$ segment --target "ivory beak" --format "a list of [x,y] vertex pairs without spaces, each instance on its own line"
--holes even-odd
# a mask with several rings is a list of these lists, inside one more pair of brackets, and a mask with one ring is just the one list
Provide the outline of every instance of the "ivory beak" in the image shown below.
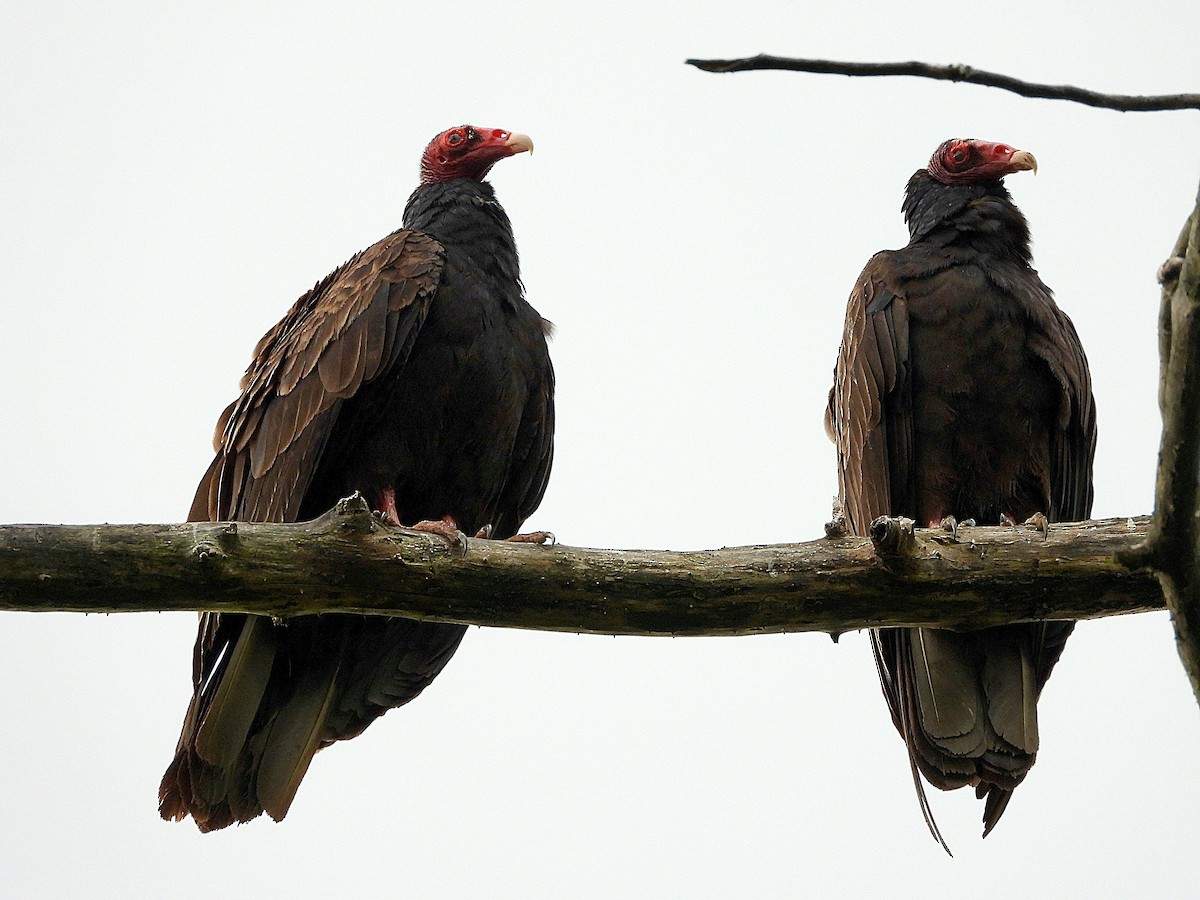
[[532,154],[534,149],[534,145],[530,137],[521,133],[511,133],[504,145],[513,149],[513,153],[528,152]]
[[1027,151],[1018,150],[1012,156],[1010,160],[1010,164],[1015,171],[1026,170],[1031,170],[1036,176],[1037,170],[1037,162],[1033,154]]

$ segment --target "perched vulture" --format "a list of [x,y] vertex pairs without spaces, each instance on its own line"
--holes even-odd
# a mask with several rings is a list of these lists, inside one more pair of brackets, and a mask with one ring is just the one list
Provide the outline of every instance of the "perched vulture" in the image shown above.
[[[1076,331],[1032,266],[1028,225],[1001,182],[1004,175],[1037,167],[1033,155],[1005,145],[976,140],[949,140],[908,183],[902,207],[911,237],[904,249],[878,252],[867,264],[851,294],[826,417],[826,430],[838,448],[840,497],[851,531],[862,536],[879,515],[908,516],[922,526],[951,528],[970,518],[980,523],[1021,522],[1041,512],[1050,522],[1084,520],[1090,515],[1096,426],[1088,365]],[[1038,748],[1037,699],[1074,625],[1070,621],[997,627],[969,633],[927,628],[873,630],[872,642],[882,686],[895,726],[906,743],[921,808],[933,836],[945,847],[930,810],[919,774],[944,791],[971,785],[984,804],[984,836],[996,825],[1013,791],[1033,765]]]
[[[434,137],[421,159],[421,182],[406,205],[402,228],[352,258],[309,290],[258,344],[237,398],[220,417],[214,439],[216,458],[199,484],[189,519],[288,522],[315,517],[358,490],[394,524],[404,523],[461,540],[461,532],[511,539],[542,499],[552,460],[554,379],[546,339],[551,326],[525,301],[510,222],[484,177],[498,160],[533,148],[526,135],[462,125]],[[266,617],[205,613],[194,649],[193,692],[175,754],[158,791],[163,819],[191,817],[204,833],[266,813],[283,819],[316,750],[361,733],[376,717],[415,698],[444,668],[466,631],[463,626],[344,614],[300,616],[277,623]]]

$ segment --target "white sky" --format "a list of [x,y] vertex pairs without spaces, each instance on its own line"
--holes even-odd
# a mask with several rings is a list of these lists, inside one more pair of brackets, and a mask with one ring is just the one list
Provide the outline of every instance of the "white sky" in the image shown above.
[[[1078,5],[1014,2],[941,13],[928,3],[611,3],[571,8],[556,3],[316,4],[6,3],[0,9],[0,260],[5,286],[0,315],[0,522],[179,521],[210,456],[210,433],[258,339],[300,293],[348,256],[398,226],[423,145],[439,130],[465,121],[531,133],[538,153],[502,162],[491,177],[515,225],[530,301],[559,327],[552,349],[559,380],[557,458],[547,498],[530,523],[581,546],[691,548],[817,538],[836,488],[834,454],[820,427],[848,291],[871,252],[906,241],[899,205],[905,180],[947,136],[999,139],[1037,154],[1042,174],[1008,179],[1033,228],[1036,265],[1076,323],[1091,360],[1100,419],[1095,515],[1149,513],[1158,440],[1155,270],[1172,245],[1197,192],[1198,113],[1120,114],[948,83],[770,73],[714,76],[683,66],[683,58],[768,52],[845,59],[959,61],[1036,80],[1139,93],[1198,90],[1196,60],[1175,38],[1200,32],[1196,3]],[[1200,724],[1164,613],[1081,624],[1041,701],[1043,754],[992,837],[979,841],[981,806],[966,792],[931,797],[957,859],[947,859],[925,831],[863,634],[697,639],[622,639],[472,629],[449,668],[418,701],[316,758],[289,816],[208,835],[157,819],[156,786],[173,749],[189,692],[192,615],[4,615],[0,621],[0,865],[8,896],[688,896],[966,896],[1183,896],[1194,895]]]

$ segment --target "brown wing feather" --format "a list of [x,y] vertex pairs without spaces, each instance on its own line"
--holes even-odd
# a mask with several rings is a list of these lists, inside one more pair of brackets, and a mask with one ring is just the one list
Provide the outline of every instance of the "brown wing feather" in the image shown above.
[[912,444],[911,407],[908,400],[908,327],[904,299],[893,290],[895,279],[890,252],[876,253],[862,272],[849,299],[843,337],[826,415],[826,428],[838,449],[840,492],[852,532],[865,535],[872,520],[893,510],[893,490],[911,483]]
[[[838,449],[840,498],[852,533],[866,535],[871,522],[881,515],[916,514],[914,432],[908,314],[903,282],[913,274],[891,251],[880,251],[869,261],[851,294],[825,424]],[[928,629],[888,629],[872,631],[872,646],[883,691],[893,722],[907,744],[913,780],[923,816],[933,838],[950,853],[934,817],[919,774],[923,774],[943,790],[969,784],[976,766],[969,760],[957,761],[943,750],[947,744],[959,753],[977,752],[985,740],[984,727],[975,712],[980,706],[974,679],[958,677],[970,666],[956,635],[943,635]]]
[[[242,380],[243,392],[221,417],[217,460],[198,488],[193,517],[214,520],[249,518],[242,507],[252,491],[261,514],[279,522],[294,514],[319,458],[319,450],[336,420],[338,403],[399,361],[420,328],[441,274],[442,252],[439,242],[419,232],[400,230],[360,253],[300,298],[285,317],[259,342],[254,360]],[[227,476],[246,464],[249,470],[234,481]],[[228,484],[229,490],[213,490],[214,482]],[[261,499],[274,493],[278,498],[271,503]],[[201,498],[208,498],[199,517]]]
[[[242,394],[220,415],[215,438],[216,457],[197,488],[188,520],[294,521],[344,399],[403,361],[422,325],[441,276],[444,256],[440,243],[421,233],[402,229],[361,252],[306,293],[256,347],[254,360],[242,379]],[[252,748],[244,748],[250,723],[267,687],[277,651],[273,628],[254,628],[255,620],[245,616],[204,614],[193,659],[193,694],[175,757],[160,787],[160,812],[170,819],[192,814],[203,831],[255,816],[260,803],[273,815],[282,816],[321,738],[313,723],[322,720],[331,701],[331,683],[305,693],[308,683],[324,674],[319,667],[312,669],[274,724]],[[231,761],[244,752],[263,754],[266,768],[259,785],[229,783]],[[201,758],[215,765],[194,765]]]
[[[1002,815],[1011,793],[1031,765],[1038,746],[1036,700],[1074,625],[1056,622],[991,629],[972,636],[930,629],[890,629],[873,633],[872,642],[883,690],[894,722],[908,746],[922,811],[935,838],[945,846],[931,813],[918,770],[936,786],[949,790],[985,776],[976,793],[985,798],[985,835]],[[967,297],[977,270],[959,268],[953,256],[883,252],[870,260],[851,295],[825,426],[838,448],[841,498],[852,532],[864,535],[871,521],[879,515],[915,514],[919,511],[909,341],[908,293],[914,297],[940,290]],[[1044,510],[1052,522],[1085,519],[1090,513],[1092,494],[1091,472],[1096,436],[1095,411],[1086,359],[1073,326],[1032,270],[1025,268],[1003,284],[1001,291],[1029,320],[1028,349],[1043,362],[1061,389],[1056,426],[1051,428]],[[924,415],[945,415],[949,410],[927,409]]]
[[1081,521],[1090,515],[1093,498],[1092,468],[1097,436],[1096,413],[1089,368],[1079,337],[1071,320],[1055,306],[1041,311],[1030,347],[1046,364],[1062,388],[1058,427],[1052,435],[1050,460],[1051,472],[1051,509],[1046,512],[1051,521]]
[[512,454],[515,461],[502,488],[498,507],[503,511],[499,520],[494,523],[495,535],[509,536],[516,533],[521,524],[539,505],[547,487],[553,454],[554,416],[553,396],[554,380],[552,375],[543,383],[541,391],[529,403],[521,421]]

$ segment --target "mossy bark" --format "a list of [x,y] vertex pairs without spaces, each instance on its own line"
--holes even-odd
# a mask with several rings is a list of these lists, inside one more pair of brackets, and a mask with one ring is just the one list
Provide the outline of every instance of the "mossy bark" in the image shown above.
[[1145,542],[1121,558],[1131,567],[1146,566],[1158,574],[1172,616],[1180,655],[1198,701],[1200,695],[1200,453],[1200,196],[1170,256],[1159,271],[1162,293],[1159,322],[1161,365],[1159,400],[1164,422],[1157,474],[1155,514]]
[[626,635],[719,635],[811,631],[836,633],[873,626],[920,625],[971,628],[1043,618],[1079,619],[1163,608],[1161,591],[1153,574],[1124,569],[1113,556],[1145,539],[1148,518],[1053,525],[1047,538],[1034,529],[961,528],[957,542],[947,532],[920,530],[880,551],[869,539],[834,536],[806,543],[690,551],[601,550],[468,539],[465,549],[452,547],[441,538],[382,525],[356,496],[314,522],[293,524],[195,523],[179,525],[0,525],[0,610],[110,612],[189,610],[237,611],[282,617],[321,612],[354,612],[503,627]]

